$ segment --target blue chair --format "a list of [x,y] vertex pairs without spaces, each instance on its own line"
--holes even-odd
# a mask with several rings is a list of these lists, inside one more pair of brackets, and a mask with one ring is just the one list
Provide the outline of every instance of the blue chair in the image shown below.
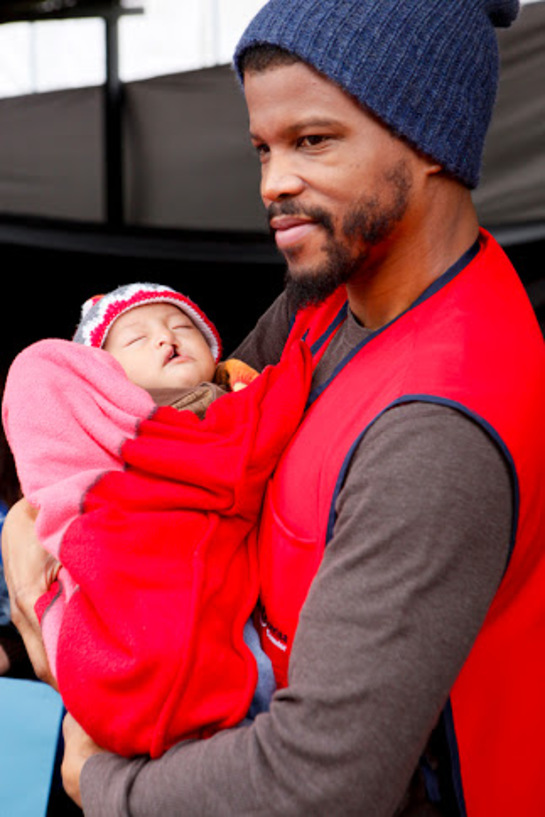
[[7,817],[46,817],[57,760],[64,709],[60,696],[49,686],[39,681],[7,678],[3,676],[0,680],[0,815]]

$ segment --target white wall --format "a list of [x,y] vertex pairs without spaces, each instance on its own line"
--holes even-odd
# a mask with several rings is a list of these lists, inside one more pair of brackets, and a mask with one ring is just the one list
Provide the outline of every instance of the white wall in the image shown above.
[[[247,22],[264,4],[266,0],[125,0],[125,6],[144,7],[144,15],[124,17],[120,24],[120,58],[122,79],[129,81],[229,62],[235,45]],[[0,27],[0,97],[20,95],[34,92],[103,84],[105,78],[103,21],[96,20],[5,24]],[[521,0],[523,5],[537,0]]]
[[[128,81],[229,62],[235,45],[246,24],[266,0],[140,0],[131,0],[125,4],[144,8],[143,15],[128,15],[120,21],[120,68],[122,79]],[[104,28],[101,19],[3,24],[0,28],[0,96],[15,96],[33,92],[100,84],[104,82]]]

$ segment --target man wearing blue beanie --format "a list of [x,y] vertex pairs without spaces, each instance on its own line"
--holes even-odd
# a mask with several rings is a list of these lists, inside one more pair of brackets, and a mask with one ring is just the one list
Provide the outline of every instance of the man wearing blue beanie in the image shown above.
[[539,327],[520,281],[497,242],[478,225],[470,191],[478,182],[483,144],[496,93],[498,61],[495,27],[510,25],[519,10],[516,0],[270,0],[250,23],[237,48],[234,64],[248,103],[250,134],[262,167],[261,193],[278,249],[287,262],[287,287],[235,354],[257,368],[278,360],[284,349],[304,338],[315,357],[313,388],[305,418],[269,484],[260,527],[261,601],[255,616],[264,649],[272,661],[277,689],[270,708],[250,725],[174,748],[158,761],[118,759],[90,743],[72,719],[66,721],[65,785],[89,816],[126,815],[353,817],[541,817],[545,812],[541,743],[545,727],[545,519],[544,348]]

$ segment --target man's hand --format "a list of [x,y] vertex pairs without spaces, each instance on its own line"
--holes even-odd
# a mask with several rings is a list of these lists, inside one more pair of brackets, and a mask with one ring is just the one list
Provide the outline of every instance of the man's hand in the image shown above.
[[35,533],[35,522],[37,511],[23,498],[11,508],[5,520],[2,532],[2,551],[5,576],[10,598],[12,620],[22,636],[36,675],[42,680],[56,688],[56,683],[50,670],[43,643],[40,627],[34,608],[37,599],[50,588],[58,573],[59,563],[43,549]]
[[80,776],[84,763],[93,755],[103,751],[83,730],[70,714],[66,714],[63,723],[63,734],[65,745],[64,757],[61,767],[61,773],[64,787],[68,795],[81,807]]
[[5,675],[9,670],[11,665],[9,657],[6,652],[4,648],[0,645],[0,676]]

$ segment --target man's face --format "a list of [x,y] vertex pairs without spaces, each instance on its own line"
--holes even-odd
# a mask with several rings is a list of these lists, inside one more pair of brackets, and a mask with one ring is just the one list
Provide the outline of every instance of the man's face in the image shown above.
[[251,138],[260,158],[262,170],[261,193],[278,248],[284,254],[288,267],[288,289],[297,304],[319,302],[340,284],[362,276],[388,251],[388,242],[404,219],[410,200],[414,152],[337,86],[302,62],[275,67],[259,73],[247,72],[245,76],[245,94],[249,112]]
[[187,315],[175,306],[167,303],[154,303],[133,308],[116,319],[108,334],[104,347],[121,365],[130,380],[148,391],[166,388],[179,388],[195,386],[204,381],[211,380],[215,369],[213,355],[203,335]]

